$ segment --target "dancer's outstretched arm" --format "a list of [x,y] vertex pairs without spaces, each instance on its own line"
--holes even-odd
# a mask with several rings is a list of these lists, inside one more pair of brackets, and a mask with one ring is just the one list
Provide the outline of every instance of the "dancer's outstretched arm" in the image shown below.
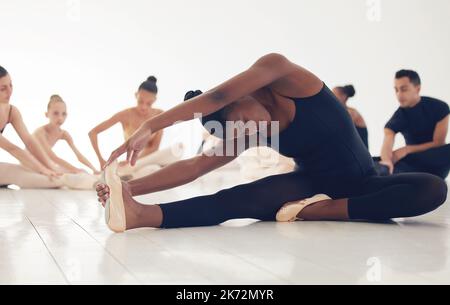
[[107,120],[101,123],[92,129],[88,134],[93,148],[98,158],[100,165],[101,169],[104,166],[106,162],[103,158],[99,148],[98,141],[98,134],[103,132],[110,128],[116,124],[122,122],[123,119],[125,115],[125,111],[123,111],[116,114]]
[[83,164],[92,170],[93,174],[97,174],[99,173],[98,171],[83,154],[79,151],[74,142],[73,139],[70,134],[66,131],[65,131],[62,138],[66,141],[76,156],[79,162]]
[[[273,85],[285,95],[294,96],[299,96],[303,93],[311,91],[317,92],[323,85],[322,81],[310,72],[294,64],[283,56],[278,54],[270,54],[261,58],[247,70],[216,87],[153,118],[147,121],[134,133],[132,137],[112,153],[106,165],[106,166],[123,154],[127,152],[127,159],[133,167],[139,154],[145,147],[152,133],[156,132],[179,122],[186,121],[194,119],[194,114],[208,115],[263,87]],[[295,80],[294,78],[281,82],[280,79],[295,73]],[[295,92],[287,90],[294,87],[298,90]],[[294,82],[296,86],[291,86]],[[276,81],[280,81],[278,85]]]
[[[14,128],[29,152],[43,167],[47,167],[45,171],[40,165],[38,172],[51,176],[56,176],[61,174],[55,165],[50,159],[42,150],[42,149],[36,140],[32,137],[23,121],[22,117],[18,109],[14,107],[11,114],[11,123]],[[25,162],[28,162],[29,165],[33,166],[32,169],[36,170],[36,162],[33,161],[23,153],[19,153],[21,156],[26,158]]]
[[48,169],[35,158],[30,152],[19,147],[9,141],[4,137],[0,133],[0,148],[3,149],[11,155],[21,163],[24,167],[38,173],[49,176],[56,176],[55,173]]
[[381,154],[381,159],[382,161],[380,163],[385,165],[389,167],[390,174],[392,174],[394,169],[393,154],[393,149],[395,141],[395,137],[396,135],[394,131],[390,129],[386,128],[384,130],[384,139]]
[[[209,172],[221,167],[235,159],[244,150],[250,146],[250,142],[246,136],[245,143],[245,147],[239,150],[238,147],[239,139],[235,139],[224,142],[212,149],[202,154],[189,159],[179,161],[165,167],[158,171],[140,179],[134,180],[129,182],[130,189],[133,196],[141,195],[165,190],[189,183],[204,175]],[[230,144],[235,149],[230,149],[227,156],[227,148]]]
[[56,155],[52,149],[52,148],[46,137],[45,132],[44,133],[42,129],[38,129],[33,135],[33,136],[37,141],[39,143],[40,147],[52,161],[58,165],[65,173],[78,173],[82,171],[68,162]]

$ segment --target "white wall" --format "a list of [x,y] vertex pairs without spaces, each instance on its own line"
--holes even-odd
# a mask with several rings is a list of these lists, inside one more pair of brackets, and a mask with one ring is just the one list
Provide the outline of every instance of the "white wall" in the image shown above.
[[[378,154],[381,145],[383,125],[397,107],[393,86],[393,75],[399,68],[414,68],[422,75],[424,93],[450,102],[449,70],[450,66],[450,0],[343,0],[339,1],[327,0],[221,0],[129,0],[39,0],[0,0],[0,64],[6,67],[12,76],[15,87],[12,103],[20,108],[27,124],[32,130],[46,122],[43,114],[49,95],[59,93],[69,104],[69,117],[65,126],[73,135],[78,144],[91,159],[96,161],[87,136],[88,130],[101,120],[126,107],[133,106],[135,102],[133,94],[142,80],[153,74],[159,78],[160,95],[156,106],[167,109],[181,102],[186,89],[197,88],[208,89],[247,67],[260,56],[269,52],[281,52],[297,63],[311,69],[330,86],[352,82],[356,87],[357,95],[352,103],[365,117],[370,129],[370,140],[373,154]],[[167,130],[164,142],[165,146],[178,134],[181,139],[192,138],[192,143],[200,141],[196,137],[202,128],[196,123],[185,123]],[[101,137],[102,148],[106,157],[113,148],[122,143],[121,127],[117,127]],[[9,127],[5,136],[18,141]],[[12,161],[4,152],[0,152],[0,160]],[[59,152],[68,153],[64,146],[58,146]]]

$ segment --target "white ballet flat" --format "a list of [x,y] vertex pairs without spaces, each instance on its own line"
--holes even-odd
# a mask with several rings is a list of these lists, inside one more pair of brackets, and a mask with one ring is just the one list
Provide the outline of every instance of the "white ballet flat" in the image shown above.
[[303,220],[296,216],[305,208],[310,205],[322,201],[328,200],[332,199],[328,196],[323,194],[319,194],[307,199],[302,200],[298,202],[286,205],[279,210],[276,215],[276,220],[279,222],[293,222],[299,220]]
[[105,221],[109,229],[117,233],[123,233],[126,229],[126,221],[125,208],[123,200],[122,191],[122,183],[120,178],[117,174],[118,162],[114,161],[111,165],[106,168],[102,174],[102,182],[109,187],[110,192],[109,197],[106,201],[105,206]]

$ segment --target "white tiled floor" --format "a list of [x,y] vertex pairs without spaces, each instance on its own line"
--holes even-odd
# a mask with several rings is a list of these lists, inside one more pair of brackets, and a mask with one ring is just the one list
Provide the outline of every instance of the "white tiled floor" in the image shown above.
[[[327,222],[300,222],[293,224],[285,224],[237,221],[214,227],[167,230],[145,229],[131,231],[124,234],[113,234],[105,226],[103,220],[103,209],[97,204],[95,193],[63,190],[0,190],[0,284],[251,284],[428,284],[450,284],[450,205],[445,205],[436,212],[423,217],[397,221],[390,224],[349,223]],[[151,203],[174,200],[212,192],[242,182],[237,180],[238,173],[222,173],[218,172],[184,187],[139,198],[140,201]]]

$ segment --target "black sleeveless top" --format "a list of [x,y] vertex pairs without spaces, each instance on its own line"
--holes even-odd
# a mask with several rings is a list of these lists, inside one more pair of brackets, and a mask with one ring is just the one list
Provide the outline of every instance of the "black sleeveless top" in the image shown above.
[[277,149],[275,139],[278,143],[278,151],[283,155],[294,158],[299,169],[312,177],[337,178],[343,177],[348,178],[356,178],[370,176],[375,174],[374,165],[371,155],[360,137],[348,112],[337,99],[330,89],[324,84],[322,90],[316,95],[305,98],[289,98],[294,101],[296,108],[296,114],[290,125],[278,135],[274,136],[267,141],[272,148]]

